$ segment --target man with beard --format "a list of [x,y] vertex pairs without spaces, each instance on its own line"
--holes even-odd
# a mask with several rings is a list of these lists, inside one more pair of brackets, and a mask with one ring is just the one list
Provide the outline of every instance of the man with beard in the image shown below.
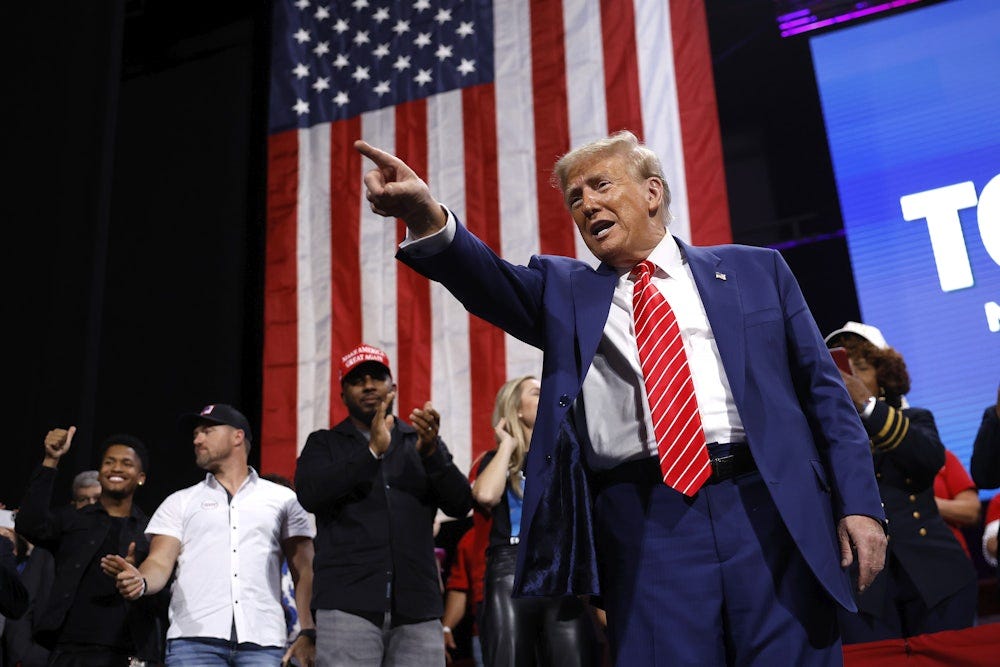
[[43,645],[53,649],[49,665],[97,666],[108,667],[128,665],[131,657],[157,662],[161,654],[159,600],[150,600],[138,605],[127,605],[116,593],[114,581],[101,573],[101,556],[115,554],[123,561],[142,562],[148,552],[148,543],[143,532],[149,519],[133,502],[135,490],[145,482],[148,460],[145,446],[137,437],[124,434],[108,437],[101,446],[98,476],[102,491],[97,502],[76,509],[72,505],[51,509],[52,489],[59,461],[70,449],[76,428],[50,430],[44,440],[44,458],[42,464],[32,475],[16,518],[16,531],[32,543],[51,552],[55,558],[55,579],[48,603],[37,622],[36,639]]
[[[302,667],[313,665],[315,635],[308,605],[312,574],[312,524],[291,490],[261,478],[247,463],[252,436],[247,417],[230,405],[214,404],[181,419],[192,434],[197,466],[207,471],[204,481],[170,495],[158,508],[145,531],[151,539],[149,556],[138,569],[117,556],[110,556],[101,563],[107,572],[116,574],[118,590],[129,601],[159,592],[166,586],[177,566],[172,589],[166,665],[274,665],[295,658]],[[287,652],[284,614],[280,598],[281,557],[286,557],[296,586],[302,631]]]
[[342,357],[340,364],[341,396],[350,416],[332,428],[310,434],[298,462],[295,480],[299,501],[317,516],[315,579],[312,607],[316,612],[318,662],[325,666],[357,666],[445,664],[440,619],[443,611],[440,582],[434,554],[433,523],[438,507],[452,517],[463,517],[471,507],[471,487],[438,436],[440,416],[428,403],[410,414],[412,426],[391,415],[395,389],[385,352],[363,344]]

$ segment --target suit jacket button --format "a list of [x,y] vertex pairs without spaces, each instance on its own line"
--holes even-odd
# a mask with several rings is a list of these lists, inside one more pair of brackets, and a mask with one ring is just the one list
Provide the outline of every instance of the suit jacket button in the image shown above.
[[911,502],[915,502],[916,500],[916,496],[914,495],[910,495],[909,497],[909,501]]
[[905,481],[905,484],[909,485],[912,484],[912,480],[911,478],[907,478],[903,481]]
[[552,456],[550,455],[546,455],[545,459],[546,463],[551,463],[552,461]]
[[566,394],[562,394],[559,399],[559,407],[567,407],[570,403],[570,397]]
[[927,531],[926,528],[921,528],[919,531],[919,535],[922,536],[922,537],[927,535]]

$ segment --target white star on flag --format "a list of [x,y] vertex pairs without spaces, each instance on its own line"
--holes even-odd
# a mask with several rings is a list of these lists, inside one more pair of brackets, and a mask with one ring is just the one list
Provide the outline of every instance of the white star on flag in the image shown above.
[[443,61],[447,58],[451,57],[453,49],[452,47],[441,44],[438,48],[435,53],[439,60]]

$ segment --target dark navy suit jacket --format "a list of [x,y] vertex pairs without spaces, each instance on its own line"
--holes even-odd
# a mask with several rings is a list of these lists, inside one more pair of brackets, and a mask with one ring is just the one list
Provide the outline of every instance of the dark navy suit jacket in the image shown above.
[[[881,521],[884,517],[874,476],[868,437],[790,270],[777,251],[736,245],[696,248],[678,241],[704,304],[752,453],[784,522],[818,580],[836,601],[853,612],[855,607],[847,574],[841,568],[835,521],[848,514],[868,515]],[[583,451],[588,434],[574,425],[571,405],[578,396],[601,339],[618,276],[610,266],[593,267],[566,257],[534,256],[526,267],[504,261],[459,223],[454,240],[445,250],[426,258],[402,249],[396,257],[427,277],[444,284],[469,311],[544,352],[538,412],[528,457],[515,595],[543,596],[599,593],[588,480]]]

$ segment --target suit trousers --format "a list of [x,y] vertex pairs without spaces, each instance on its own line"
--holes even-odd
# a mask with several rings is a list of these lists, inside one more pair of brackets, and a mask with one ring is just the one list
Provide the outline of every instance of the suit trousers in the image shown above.
[[620,479],[595,491],[595,530],[601,586],[606,607],[613,663],[620,666],[645,665],[675,666],[690,665],[841,665],[842,655],[834,602],[825,593],[791,538],[758,471],[754,471],[705,486],[691,499],[643,474],[630,481]]

